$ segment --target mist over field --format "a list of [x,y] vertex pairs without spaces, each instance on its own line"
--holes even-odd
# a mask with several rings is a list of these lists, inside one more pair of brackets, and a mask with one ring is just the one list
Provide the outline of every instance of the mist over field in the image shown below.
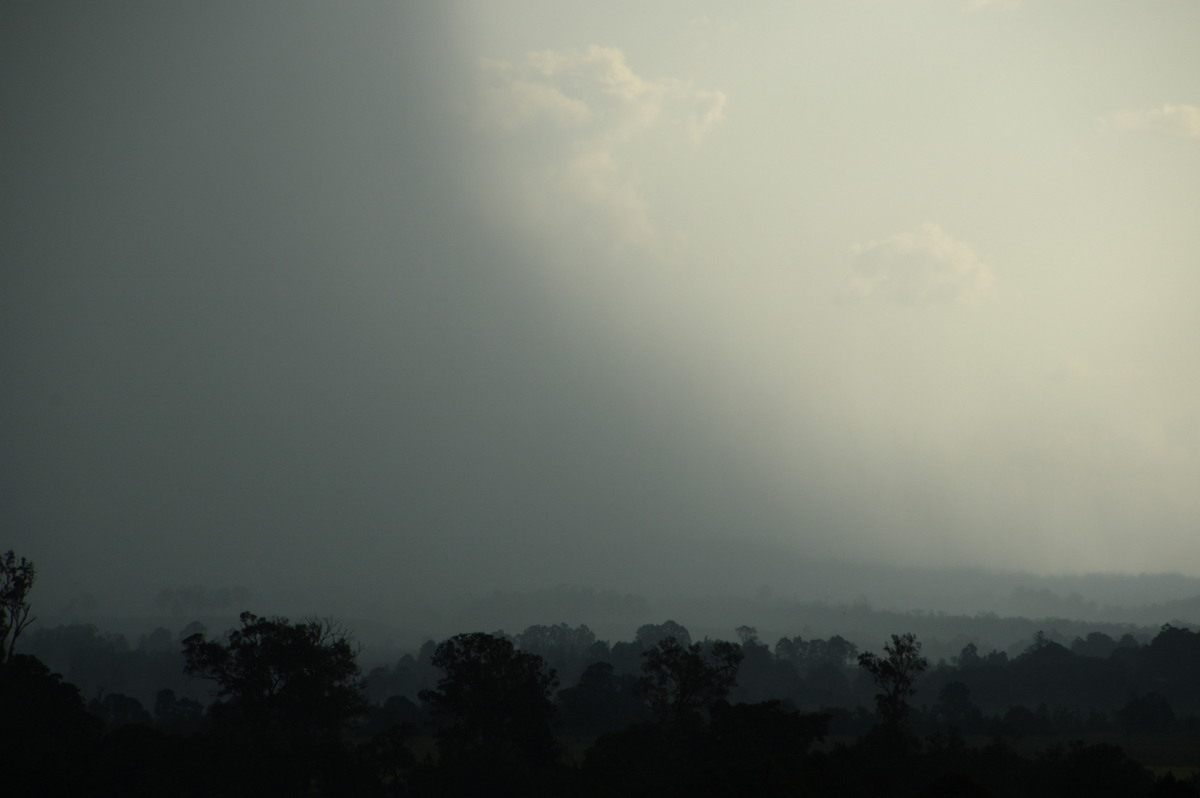
[[[333,613],[449,634],[456,623],[484,624],[499,595],[544,597],[545,621],[639,623],[736,596],[765,608],[788,602],[868,603],[875,608],[1097,617],[1200,596],[1200,313],[1200,225],[1199,7],[1191,3],[884,1],[832,4],[489,4],[6,3],[0,11],[0,249],[0,544],[38,563],[37,603],[47,618],[161,614],[164,588],[245,586],[258,612]],[[1200,617],[1186,605],[1147,612],[1139,624]],[[581,608],[553,599],[576,589]]]

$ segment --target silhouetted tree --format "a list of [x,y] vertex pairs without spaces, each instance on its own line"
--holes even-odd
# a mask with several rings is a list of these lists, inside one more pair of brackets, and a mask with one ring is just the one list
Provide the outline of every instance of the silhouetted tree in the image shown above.
[[77,687],[65,681],[35,657],[17,654],[0,667],[0,758],[3,762],[0,790],[5,796],[66,795],[83,795],[90,775],[89,771],[100,736],[101,721],[87,712]]
[[970,690],[966,684],[960,681],[954,681],[946,684],[939,690],[936,711],[941,721],[951,727],[957,728],[965,732],[975,731],[982,724],[982,713],[970,700]]
[[1051,657],[1071,656],[1071,652],[1066,646],[1054,641],[1043,631],[1038,631],[1031,645],[1027,647],[1018,659],[1042,659]]
[[1106,659],[1118,648],[1118,643],[1110,636],[1101,632],[1091,632],[1084,638],[1076,637],[1071,646],[1071,651],[1077,655]]
[[735,644],[723,641],[701,644],[684,645],[672,637],[667,637],[643,654],[642,676],[639,682],[640,689],[655,716],[662,723],[679,723],[693,720],[716,701],[725,697],[736,682],[738,668],[743,656],[741,648]]
[[881,657],[871,652],[865,652],[859,655],[859,666],[866,671],[881,692],[876,697],[876,705],[879,716],[885,725],[896,727],[901,725],[909,711],[908,698],[915,694],[915,679],[929,664],[920,654],[921,644],[911,632],[900,635],[892,635],[891,643],[884,645],[885,656]]
[[648,650],[666,638],[673,638],[681,645],[686,647],[692,644],[690,633],[684,626],[672,620],[668,620],[660,624],[644,624],[637,629],[635,636],[635,642],[641,644],[644,650]]
[[248,612],[241,614],[241,628],[230,632],[226,641],[207,640],[201,632],[183,640],[186,673],[215,682],[223,703],[212,707],[215,730],[223,744],[233,746],[234,773],[229,777],[257,790],[275,790],[287,795],[309,791],[312,783],[333,781],[346,756],[341,736],[366,710],[354,648],[348,634],[331,621],[318,619],[293,624],[285,618],[260,618]]
[[770,647],[758,641],[754,627],[744,626],[736,630],[741,641],[740,648],[743,654],[738,671],[738,683],[734,696],[737,701],[752,703],[769,700],[790,694],[794,691],[795,671],[791,666],[780,663],[771,653]]
[[645,648],[641,643],[635,642],[619,641],[611,647],[608,660],[613,666],[615,673],[619,675],[636,675],[640,673],[642,657]]
[[426,715],[419,706],[406,696],[392,695],[380,706],[372,707],[361,731],[372,735],[381,733],[398,727],[410,732],[416,731],[426,719]]
[[597,662],[587,667],[575,686],[561,690],[558,695],[560,706],[560,720],[563,728],[570,733],[584,735],[594,735],[618,730],[644,719],[646,710],[644,702],[638,692],[636,678],[629,674],[615,675],[613,666],[606,662]]
[[159,626],[151,634],[140,636],[136,647],[139,652],[148,653],[158,653],[175,652],[176,648],[173,634],[167,629]]
[[1200,681],[1195,676],[1200,670],[1200,633],[1166,623],[1148,645],[1140,653],[1142,676],[1146,684],[1166,696],[1177,711],[1194,714],[1200,713]]
[[792,638],[783,637],[776,643],[775,650],[776,657],[793,663],[799,673],[803,673],[820,666],[829,666],[840,668],[857,655],[857,646],[838,635],[834,635],[827,640],[815,639],[805,641],[799,636]]
[[968,670],[980,667],[984,661],[978,652],[978,648],[975,643],[967,643],[961,650],[958,656],[953,658],[954,664],[959,668],[963,670]]
[[348,634],[331,621],[318,619],[292,624],[285,618],[260,618],[247,611],[240,616],[242,627],[230,632],[226,642],[207,640],[201,632],[184,640],[185,670],[189,675],[217,682],[219,696],[247,723],[267,727],[282,727],[320,738],[336,737],[365,712],[354,648]]
[[532,625],[514,639],[516,644],[521,650],[536,654],[548,660],[547,655],[564,655],[582,657],[596,641],[595,635],[585,624],[573,628],[564,623],[554,625]]
[[14,552],[10,549],[0,559],[0,662],[8,662],[14,655],[16,641],[24,629],[36,619],[30,617],[31,607],[26,598],[35,580],[36,572],[32,562],[23,557],[18,560]]
[[199,731],[203,724],[203,707],[199,702],[185,698],[180,700],[172,689],[162,689],[156,695],[154,705],[154,721],[157,728],[167,732],[179,734],[189,734]]
[[586,666],[585,661],[596,642],[595,634],[584,624],[573,628],[564,623],[554,625],[534,625],[529,627],[515,638],[514,642],[519,649],[540,656],[563,679],[570,681],[577,679]]
[[517,650],[510,640],[483,633],[470,633],[458,635],[438,645],[431,662],[444,673],[435,689],[421,691],[420,698],[449,722],[439,733],[439,765],[447,770],[456,768],[473,779],[490,771],[498,778],[523,779],[530,771],[556,763],[560,753],[550,727],[555,708],[549,696],[557,683],[556,675],[537,655]]

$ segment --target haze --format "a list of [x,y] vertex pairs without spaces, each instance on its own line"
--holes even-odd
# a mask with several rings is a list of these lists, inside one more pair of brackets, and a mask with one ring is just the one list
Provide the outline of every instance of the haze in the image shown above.
[[583,4],[540,3],[324,4],[5,3],[0,15],[3,276],[0,285],[0,505],[7,547],[38,563],[39,595],[57,603],[82,590],[151,602],[154,589],[177,584],[248,585],[264,594],[297,590],[375,600],[568,584],[615,590],[811,592],[794,565],[832,562],[1053,573],[1170,571],[1200,577],[1200,312],[1200,47],[1200,4],[1171,2],[882,0],[878,2]]

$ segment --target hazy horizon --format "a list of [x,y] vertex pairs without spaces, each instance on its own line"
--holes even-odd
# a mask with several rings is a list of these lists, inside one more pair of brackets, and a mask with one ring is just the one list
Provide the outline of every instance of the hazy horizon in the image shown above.
[[330,599],[471,593],[565,584],[628,592],[789,592],[787,564],[972,569],[1001,574],[1174,573],[1200,578],[1200,313],[1200,94],[1200,4],[992,0],[768,4],[562,4],[523,1],[500,4],[7,3],[0,11],[3,275],[0,279],[0,505],[8,547],[38,564],[38,595],[146,593],[171,585],[329,586]]

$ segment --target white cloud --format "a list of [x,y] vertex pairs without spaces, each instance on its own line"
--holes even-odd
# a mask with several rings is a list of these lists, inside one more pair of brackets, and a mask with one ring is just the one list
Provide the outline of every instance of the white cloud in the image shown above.
[[483,115],[502,130],[513,131],[542,117],[564,127],[578,126],[592,117],[591,109],[583,101],[568,96],[550,84],[523,79],[516,74],[512,66],[503,62],[485,61],[480,66],[492,86],[484,94]]
[[899,233],[881,241],[855,245],[849,289],[856,296],[877,298],[904,304],[950,303],[975,303],[993,293],[994,277],[989,267],[979,259],[969,245],[953,239],[935,224],[926,223],[915,231]]
[[1105,120],[1108,126],[1118,131],[1135,132],[1143,131],[1180,137],[1200,139],[1200,107],[1182,104],[1178,105],[1165,104],[1160,108],[1141,110],[1128,110],[1115,113]]
[[639,192],[635,182],[621,173],[620,166],[613,154],[602,147],[596,147],[580,153],[568,163],[564,177],[564,184],[576,198],[604,211],[616,226],[622,239],[627,243],[645,247],[654,247],[658,241],[659,235],[651,215],[649,204]]
[[686,124],[688,134],[693,143],[698,145],[709,129],[724,119],[724,109],[726,102],[726,95],[717,89],[713,91],[700,91],[696,92],[693,112],[689,116]]
[[[640,191],[627,157],[629,148],[646,139],[652,131],[662,129],[673,135],[683,135],[695,148],[724,117],[726,97],[721,91],[697,89],[689,82],[673,78],[647,79],[631,69],[620,49],[593,45],[582,51],[545,51],[529,53],[517,62],[489,60],[481,63],[483,90],[477,117],[484,128],[511,137],[519,146],[522,136],[541,125],[554,131],[553,146],[526,153],[537,161],[536,168],[575,201],[601,212],[615,226],[618,239],[653,250],[662,239],[654,223],[650,206]],[[540,205],[558,200],[541,198]]]

